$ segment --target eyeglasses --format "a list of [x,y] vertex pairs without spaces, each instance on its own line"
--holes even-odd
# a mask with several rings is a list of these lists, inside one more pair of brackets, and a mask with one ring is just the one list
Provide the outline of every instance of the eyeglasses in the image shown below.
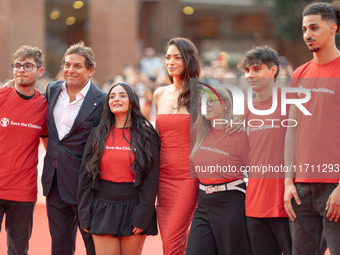
[[15,71],[20,71],[21,67],[23,67],[24,71],[29,72],[31,72],[33,69],[35,65],[38,68],[42,67],[37,65],[36,65],[29,62],[28,63],[22,64],[17,63],[13,64],[11,64],[11,66],[14,72]]
[[[208,98],[207,101],[207,106],[212,107],[215,105],[215,101],[211,98]],[[224,98],[221,98],[221,102],[222,101],[224,102],[228,100]],[[216,101],[218,101],[217,99]]]

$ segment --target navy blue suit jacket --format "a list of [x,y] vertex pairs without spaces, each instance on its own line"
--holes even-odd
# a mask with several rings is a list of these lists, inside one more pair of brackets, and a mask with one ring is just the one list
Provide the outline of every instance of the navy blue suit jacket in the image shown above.
[[63,81],[58,81],[49,83],[46,90],[46,97],[48,101],[47,125],[48,129],[48,142],[46,154],[44,161],[43,173],[42,177],[43,193],[46,197],[49,194],[55,172],[56,172],[59,192],[63,201],[72,204],[77,204],[78,179],[80,167],[86,142],[89,134],[92,128],[98,125],[101,115],[106,97],[106,93],[98,89],[91,83],[90,87],[82,104],[78,114],[70,131],[60,141],[53,115],[53,109],[55,105],[62,88]]

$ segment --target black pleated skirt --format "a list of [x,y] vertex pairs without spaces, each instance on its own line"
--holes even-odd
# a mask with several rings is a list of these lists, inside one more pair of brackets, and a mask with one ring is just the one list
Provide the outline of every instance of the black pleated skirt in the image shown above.
[[[132,225],[132,221],[138,202],[138,189],[135,189],[133,183],[117,183],[101,180],[100,186],[100,190],[95,192],[94,199],[91,208],[91,223],[88,232],[97,235],[111,235],[115,237],[120,237],[133,235],[132,232],[133,227]],[[158,235],[156,214],[155,212],[147,229],[140,233],[143,235]]]

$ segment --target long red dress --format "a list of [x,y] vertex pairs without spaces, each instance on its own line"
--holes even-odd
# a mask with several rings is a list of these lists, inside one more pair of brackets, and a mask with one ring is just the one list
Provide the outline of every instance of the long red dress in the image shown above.
[[188,229],[191,223],[193,213],[197,203],[197,190],[195,187],[195,179],[190,178],[190,115],[186,114],[159,114],[156,118],[156,123],[161,139],[160,164],[159,184],[157,198],[157,214],[160,232],[163,245],[163,251],[164,255],[185,255],[188,236]]

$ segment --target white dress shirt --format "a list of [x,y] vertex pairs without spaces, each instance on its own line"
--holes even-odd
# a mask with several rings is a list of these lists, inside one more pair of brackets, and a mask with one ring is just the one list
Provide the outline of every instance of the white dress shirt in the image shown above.
[[75,119],[78,113],[91,84],[90,79],[85,87],[81,91],[76,94],[76,100],[70,103],[70,98],[67,92],[66,82],[63,83],[61,91],[57,99],[53,112],[55,122],[58,134],[60,140],[67,134],[68,134],[72,127]]

